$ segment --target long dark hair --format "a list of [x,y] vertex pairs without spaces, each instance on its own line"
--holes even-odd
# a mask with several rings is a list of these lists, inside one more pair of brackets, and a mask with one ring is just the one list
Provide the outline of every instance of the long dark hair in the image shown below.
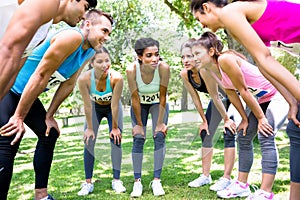
[[204,32],[198,40],[193,43],[193,46],[200,45],[205,48],[206,48],[208,52],[212,47],[214,49],[214,53],[213,57],[217,63],[218,59],[218,57],[223,53],[229,52],[234,54],[245,60],[247,60],[245,56],[231,49],[223,52],[222,51],[224,47],[224,46],[221,40],[219,40],[217,36],[213,33],[208,31],[209,32]]
[[247,1],[251,2],[254,1],[258,1],[256,0],[231,0],[233,1],[227,0],[192,0],[190,4],[190,9],[192,12],[199,11],[203,14],[204,12],[202,4],[207,2],[211,2],[212,3],[218,7],[223,7],[232,2],[241,1]]
[[153,39],[154,38],[141,38],[137,40],[135,44],[135,48],[134,46],[135,51],[138,56],[142,56],[144,52],[144,50],[148,47],[157,46],[158,50],[159,48],[159,43],[158,41]]
[[228,1],[226,0],[192,0],[190,4],[190,8],[192,12],[198,11],[198,10],[203,14],[204,12],[203,7],[203,3],[210,2],[214,4],[218,7],[223,7],[227,5],[228,3]]

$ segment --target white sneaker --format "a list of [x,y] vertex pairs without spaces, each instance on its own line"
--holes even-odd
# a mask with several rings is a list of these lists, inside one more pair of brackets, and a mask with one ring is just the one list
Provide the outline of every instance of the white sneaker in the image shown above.
[[142,195],[143,187],[140,180],[135,182],[134,181],[133,191],[131,193],[131,197],[140,197]]
[[237,181],[234,181],[225,189],[217,192],[217,196],[223,198],[227,199],[229,198],[242,197],[246,197],[250,195],[251,193],[248,183],[244,184],[236,180]]
[[90,183],[84,182],[86,183],[82,183],[81,188],[81,189],[78,193],[79,196],[83,196],[87,195],[92,192],[93,192],[94,187],[93,184],[94,183]]
[[161,182],[161,180],[157,179],[158,180],[154,180],[149,184],[152,184],[153,195],[156,196],[160,196],[165,195],[165,191],[163,189]]
[[190,182],[189,182],[188,186],[191,187],[198,187],[208,184],[210,184],[212,181],[210,174],[208,177],[202,174],[201,176],[194,180]]
[[115,190],[116,193],[121,193],[126,191],[126,189],[123,185],[123,182],[120,180],[112,180],[112,189]]
[[263,190],[260,189],[258,190],[254,193],[250,195],[245,199],[248,200],[271,200],[275,199],[275,197],[274,193],[270,193],[266,192]]
[[225,189],[231,184],[231,180],[223,177],[221,177],[216,183],[210,186],[210,190],[217,191],[215,192],[220,191]]

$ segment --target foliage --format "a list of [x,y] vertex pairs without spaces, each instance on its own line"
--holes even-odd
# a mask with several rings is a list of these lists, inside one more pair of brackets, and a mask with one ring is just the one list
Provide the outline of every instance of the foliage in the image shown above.
[[274,48],[270,48],[272,56],[282,65],[288,69],[291,73],[295,75],[298,80],[300,80],[299,77],[299,73],[296,71],[298,66],[298,69],[300,69],[300,58],[299,56],[295,56],[291,54],[284,50],[278,49],[280,48],[276,48],[272,47]]

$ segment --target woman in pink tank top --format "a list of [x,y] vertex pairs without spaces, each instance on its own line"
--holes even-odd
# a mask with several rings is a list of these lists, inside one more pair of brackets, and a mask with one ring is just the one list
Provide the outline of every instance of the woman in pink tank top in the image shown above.
[[213,31],[223,28],[227,30],[239,43],[243,45],[252,56],[257,64],[262,74],[276,87],[289,103],[290,107],[289,115],[290,121],[287,130],[291,143],[291,151],[294,156],[291,156],[291,184],[290,199],[297,199],[300,195],[300,171],[292,170],[300,168],[300,153],[296,153],[300,151],[300,116],[298,104],[300,101],[300,85],[296,78],[278,62],[272,57],[267,46],[276,40],[282,41],[284,45],[292,43],[300,43],[300,20],[299,16],[300,4],[298,0],[258,0],[238,1],[228,4],[228,0],[192,0],[190,7],[195,17],[204,27],[208,27]]
[[[237,129],[237,134],[239,170],[237,180],[233,181],[226,189],[217,192],[217,195],[222,198],[228,198],[243,197],[250,196],[246,199],[273,199],[275,195],[271,192],[277,170],[278,164],[278,154],[275,142],[275,137],[277,132],[283,124],[286,118],[288,110],[288,104],[276,89],[260,72],[257,67],[246,61],[244,56],[232,50],[222,52],[223,46],[222,42],[218,39],[216,35],[211,32],[204,32],[201,36],[193,45],[192,51],[198,62],[198,67],[211,73],[216,81],[223,87],[230,100],[243,118]],[[258,136],[262,157],[262,174],[261,187],[252,195],[248,183],[248,177],[254,160],[253,151],[253,139]],[[244,110],[240,97],[243,99],[249,109]]]

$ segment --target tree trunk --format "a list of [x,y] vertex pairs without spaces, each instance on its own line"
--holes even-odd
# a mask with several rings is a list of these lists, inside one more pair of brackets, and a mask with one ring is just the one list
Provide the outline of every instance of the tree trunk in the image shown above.
[[181,111],[187,111],[188,109],[188,100],[187,95],[188,97],[187,92],[187,91],[185,87],[183,86],[182,92],[181,107]]

